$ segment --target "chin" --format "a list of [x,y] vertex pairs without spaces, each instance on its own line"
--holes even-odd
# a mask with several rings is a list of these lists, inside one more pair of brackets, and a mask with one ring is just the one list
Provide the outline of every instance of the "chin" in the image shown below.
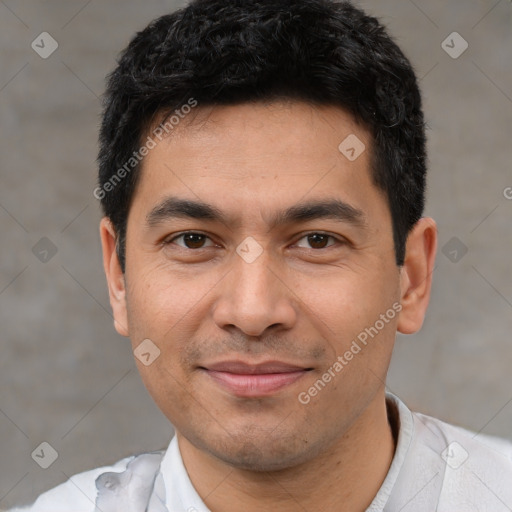
[[282,432],[280,438],[272,438],[267,434],[259,436],[242,436],[238,438],[228,438],[214,444],[202,443],[200,448],[231,467],[254,472],[269,472],[285,470],[307,462],[316,456],[319,450],[319,446],[314,446],[309,442],[298,438],[296,434],[291,434],[288,438],[282,437]]

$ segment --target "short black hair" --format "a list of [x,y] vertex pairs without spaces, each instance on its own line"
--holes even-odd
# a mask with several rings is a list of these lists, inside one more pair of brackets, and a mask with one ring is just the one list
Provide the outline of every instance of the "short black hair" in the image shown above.
[[124,273],[127,218],[140,173],[141,147],[158,115],[165,121],[193,101],[200,106],[230,105],[287,98],[323,105],[339,106],[347,111],[370,132],[372,139],[370,151],[371,171],[374,184],[385,193],[390,208],[397,266],[403,265],[408,233],[423,214],[426,176],[425,127],[419,89],[414,71],[409,61],[378,20],[347,2],[324,0],[195,0],[184,8],[155,20],[135,35],[118,60],[118,66],[108,77],[99,142],[99,180],[95,195],[101,202],[104,215],[110,219],[116,232],[117,253]]

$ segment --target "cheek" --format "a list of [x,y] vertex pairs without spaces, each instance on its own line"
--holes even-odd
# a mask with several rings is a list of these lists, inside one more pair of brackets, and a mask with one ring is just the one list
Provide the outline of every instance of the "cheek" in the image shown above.
[[191,323],[206,301],[208,293],[215,285],[215,276],[204,274],[200,276],[195,276],[189,272],[185,275],[162,265],[152,267],[148,265],[132,273],[135,279],[128,279],[127,297],[130,331],[138,336],[154,337],[163,341],[173,337]]
[[139,366],[139,371],[144,384],[154,401],[165,415],[174,423],[176,418],[189,417],[189,412],[193,410],[196,404],[187,374],[182,373],[179,368],[172,366],[165,358],[161,356],[149,367]]
[[330,335],[345,339],[349,336],[354,336],[362,329],[374,323],[392,304],[396,293],[390,293],[391,286],[384,282],[382,275],[372,275],[367,271],[356,272],[348,270],[340,270],[339,273],[320,278],[297,278],[295,289],[305,304],[307,313],[313,320],[317,318],[319,324],[329,328]]
[[399,303],[399,293],[398,282],[391,279],[385,280],[382,275],[374,273],[373,280],[369,274],[346,274],[337,279],[325,280],[323,289],[307,295],[309,299],[307,304],[312,312],[309,317],[317,320],[315,327],[322,332],[328,344],[329,360],[327,370],[341,357],[342,370],[334,371],[336,376],[330,385],[333,396],[346,392],[347,386],[354,389],[372,386],[370,382],[385,378],[394,343]]

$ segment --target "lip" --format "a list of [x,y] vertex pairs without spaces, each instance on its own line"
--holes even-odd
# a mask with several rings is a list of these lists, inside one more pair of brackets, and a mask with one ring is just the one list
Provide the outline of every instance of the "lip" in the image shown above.
[[269,361],[257,364],[250,364],[240,361],[225,361],[212,364],[200,368],[215,382],[235,396],[242,397],[262,397],[269,396],[286,387],[294,383],[306,374],[311,368],[302,367],[278,361]]

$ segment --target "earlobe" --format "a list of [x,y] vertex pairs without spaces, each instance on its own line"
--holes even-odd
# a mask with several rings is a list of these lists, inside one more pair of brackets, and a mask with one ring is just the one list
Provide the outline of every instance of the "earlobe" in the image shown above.
[[107,282],[111,306],[113,313],[115,330],[124,337],[129,335],[127,319],[126,299],[125,278],[120,265],[116,250],[116,232],[109,218],[105,217],[100,221],[100,233],[103,255],[103,264]]
[[421,329],[430,298],[433,271],[437,247],[437,229],[435,221],[430,218],[422,218],[414,226],[407,239],[405,260],[401,272],[400,284],[401,288],[401,301],[402,309],[398,318],[397,330],[404,334],[413,334]]

